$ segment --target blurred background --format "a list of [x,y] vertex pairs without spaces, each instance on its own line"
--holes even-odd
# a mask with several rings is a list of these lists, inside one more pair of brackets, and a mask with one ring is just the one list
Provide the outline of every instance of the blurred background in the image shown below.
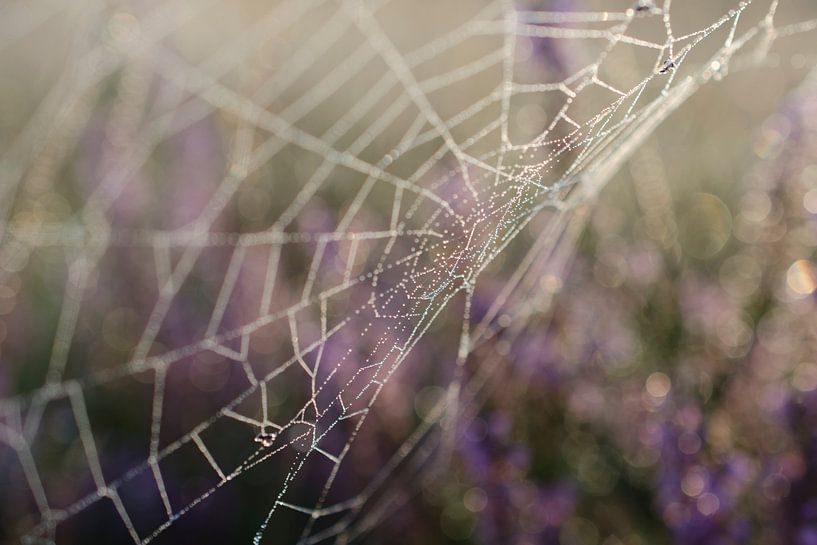
[[8,1],[0,9],[0,415],[0,543],[329,543],[637,545],[656,544],[817,544],[817,263],[817,5],[808,0],[758,1],[529,0],[514,2],[370,0],[366,2],[293,1],[51,2]]

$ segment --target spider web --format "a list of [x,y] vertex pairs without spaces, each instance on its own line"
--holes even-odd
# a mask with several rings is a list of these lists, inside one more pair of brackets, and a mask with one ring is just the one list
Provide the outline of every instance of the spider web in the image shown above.
[[[30,496],[33,509],[17,529],[28,543],[61,542],[60,529],[102,504],[110,504],[133,543],[151,543],[246,473],[267,472],[265,516],[257,522],[256,542],[271,540],[276,524],[297,526],[297,543],[346,542],[364,534],[403,502],[396,475],[418,473],[479,399],[481,389],[498,380],[499,361],[521,326],[548,308],[591,199],[649,134],[703,84],[744,68],[778,62],[817,25],[816,19],[785,21],[785,10],[773,2],[585,2],[550,11],[510,0],[421,4],[391,0],[348,1],[284,0],[272,5],[237,7],[233,2],[176,0],[139,6],[35,2],[7,4],[0,43],[6,52],[28,47],[54,26],[70,29],[61,69],[16,130],[3,134],[0,204],[4,220],[0,253],[3,294],[17,300],[14,312],[33,311],[34,321],[9,314],[29,329],[10,327],[2,356],[11,376],[25,376],[24,387],[8,387],[0,409],[0,434],[9,481]],[[422,422],[412,425],[387,463],[366,475],[354,495],[336,486],[379,397],[400,397],[393,378],[429,372],[427,345],[445,355],[447,392]],[[142,448],[138,458],[121,461],[109,410],[128,403]],[[201,488],[180,496],[167,478],[176,458],[195,458]],[[153,489],[160,517],[144,517],[128,500],[134,486]],[[48,458],[56,425],[73,449],[61,466]],[[84,475],[89,484],[79,497],[59,493],[58,483],[69,473]],[[54,309],[36,299],[29,281],[58,294]],[[194,401],[178,383],[202,383],[205,401]],[[489,350],[475,373],[466,369],[470,354]],[[427,29],[414,22],[419,9],[427,9]],[[228,377],[213,387],[213,368]]]

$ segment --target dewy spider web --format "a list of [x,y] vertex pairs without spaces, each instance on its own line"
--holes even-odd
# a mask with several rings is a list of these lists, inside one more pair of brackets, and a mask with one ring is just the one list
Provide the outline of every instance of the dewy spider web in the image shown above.
[[[257,522],[256,543],[284,534],[274,526],[297,527],[297,543],[346,542],[364,533],[401,501],[389,481],[399,472],[417,472],[434,451],[430,434],[445,443],[491,377],[492,366],[466,373],[468,355],[499,338],[506,344],[531,315],[544,311],[554,291],[540,281],[566,261],[582,220],[579,211],[649,134],[704,83],[738,69],[784,59],[776,48],[807,39],[816,19],[782,22],[784,7],[768,2],[586,2],[547,12],[548,3],[458,2],[284,0],[272,6],[177,0],[125,9],[94,3],[15,3],[4,8],[3,49],[28,48],[48,24],[72,28],[63,71],[18,131],[4,136],[0,197],[4,219],[0,252],[3,296],[35,312],[35,323],[23,332],[8,328],[3,364],[22,386],[7,387],[0,413],[7,490],[30,498],[36,521],[21,507],[18,531],[30,543],[71,540],[65,529],[89,511],[108,504],[134,543],[161,541],[174,526],[249,472],[266,472],[264,515]],[[452,340],[448,394],[418,427],[400,439],[401,447],[352,494],[337,484],[365,421],[395,375],[425,371],[430,336]],[[107,414],[125,403],[144,434],[138,459],[117,450],[117,425]],[[193,471],[204,486],[185,496],[169,478],[177,458],[202,462]],[[134,487],[151,490],[161,516],[146,517],[129,502]],[[61,293],[54,311],[30,295],[29,280]],[[209,399],[200,403],[182,392],[176,370],[183,368]],[[472,310],[486,278],[502,280],[487,309]],[[57,426],[67,461],[58,467],[47,457]],[[66,499],[56,485],[72,472],[83,493]],[[184,147],[198,137],[217,141],[199,156]],[[429,28],[403,28],[424,8]],[[214,385],[208,370],[227,363],[227,377]],[[230,134],[222,152],[218,132]]]

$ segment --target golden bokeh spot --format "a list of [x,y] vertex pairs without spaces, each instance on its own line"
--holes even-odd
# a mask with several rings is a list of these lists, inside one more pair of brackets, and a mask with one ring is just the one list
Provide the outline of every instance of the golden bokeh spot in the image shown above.
[[794,262],[789,268],[786,275],[786,282],[789,289],[797,295],[804,296],[812,294],[817,288],[817,273],[812,263],[807,260],[802,259]]

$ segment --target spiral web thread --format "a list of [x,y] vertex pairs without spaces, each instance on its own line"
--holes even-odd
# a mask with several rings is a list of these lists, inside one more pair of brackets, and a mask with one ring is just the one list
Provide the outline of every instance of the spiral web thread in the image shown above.
[[[706,82],[770,60],[776,44],[817,29],[817,20],[778,24],[779,3],[739,2],[683,33],[673,24],[678,16],[696,19],[697,3],[605,2],[606,11],[537,11],[501,0],[446,13],[450,26],[418,43],[406,45],[398,26],[381,20],[395,0],[346,1],[286,0],[273,5],[203,59],[190,59],[170,45],[182,27],[206,10],[231,9],[227,2],[178,0],[158,4],[135,18],[98,5],[72,12],[69,3],[10,4],[0,47],[9,48],[55,17],[75,17],[88,28],[109,17],[109,29],[90,45],[78,39],[60,76],[26,123],[3,147],[0,199],[4,219],[0,255],[5,281],[42,251],[59,250],[65,258],[62,299],[46,372],[34,391],[6,398],[0,406],[0,438],[20,465],[40,518],[24,540],[54,543],[58,526],[99,502],[111,502],[135,544],[151,542],[192,509],[245,472],[288,455],[287,470],[271,496],[267,518],[259,523],[256,543],[285,509],[305,515],[300,543],[344,542],[365,531],[395,506],[382,491],[399,465],[427,455],[418,446],[429,429],[463,415],[489,377],[462,372],[468,355],[494,337],[512,338],[514,329],[545,308],[553,291],[535,289],[543,262],[552,269],[565,261],[582,223],[576,207],[591,198],[657,125]],[[463,310],[453,379],[447,397],[358,496],[330,500],[334,479],[382,390],[435,320],[457,298]],[[196,216],[179,227],[154,229],[119,225],[111,209],[164,140],[203,119],[222,115],[231,131],[226,172]],[[102,259],[129,247],[152,257],[157,295],[129,358],[98,369],[74,370],[71,350],[92,282],[105,282]],[[52,185],[71,149],[90,122],[105,90],[114,95],[105,122],[126,145],[105,159],[101,180],[63,222],[25,221],[23,187],[33,180]],[[149,445],[143,462],[113,476],[105,470],[86,397],[137,375],[152,386]],[[245,386],[219,409],[174,440],[163,441],[167,374],[178,362],[204,352],[217,354],[241,370]],[[95,491],[66,507],[53,507],[33,447],[50,406],[67,405]],[[169,347],[157,342],[171,307],[205,251],[227,247],[229,257],[207,322],[196,340]],[[288,202],[265,228],[241,233],[216,228],[252,174],[287,154],[308,157],[305,180],[290,197],[279,196],[288,179],[264,178],[261,188]],[[181,504],[167,492],[162,463],[189,446],[198,450],[214,480],[194,501]],[[480,280],[506,248],[541,217],[522,259],[506,277],[494,302],[478,322],[471,317],[471,302]],[[154,482],[167,517],[159,524],[134,523],[119,490],[145,475]],[[257,313],[224,325],[250,255],[263,252],[265,267],[256,297]],[[348,195],[331,230],[305,230],[300,222],[322,190],[344,186]],[[298,376],[308,392],[303,404],[292,414],[277,414],[270,401],[269,385]],[[211,443],[215,426],[242,427],[252,432],[238,462],[219,459]],[[312,463],[327,465],[322,492],[311,505],[295,504],[287,493]],[[522,99],[554,106],[542,128],[521,137],[512,128]],[[558,53],[561,47],[582,53],[553,80],[534,66],[540,42]],[[263,357],[252,351],[255,335],[267,329],[286,335],[287,356]],[[288,36],[278,68],[258,67],[257,50],[278,34]],[[290,247],[308,252],[307,266],[297,281],[284,276]],[[371,337],[363,357],[347,340]],[[474,51],[454,67],[447,54]],[[442,112],[453,96],[462,97],[455,112]],[[161,80],[165,93],[157,99],[150,85]],[[327,104],[334,107],[318,121],[312,114]],[[368,86],[354,87],[365,74],[376,74]],[[364,224],[358,216],[381,212]],[[313,29],[303,37],[288,29]]]

